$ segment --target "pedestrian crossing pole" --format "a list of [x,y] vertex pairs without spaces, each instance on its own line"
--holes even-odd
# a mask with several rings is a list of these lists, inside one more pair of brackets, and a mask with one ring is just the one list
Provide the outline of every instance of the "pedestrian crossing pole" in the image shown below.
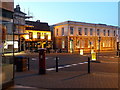
[[90,57],[88,57],[88,74],[90,74]]
[[58,72],[58,57],[56,57],[56,72]]

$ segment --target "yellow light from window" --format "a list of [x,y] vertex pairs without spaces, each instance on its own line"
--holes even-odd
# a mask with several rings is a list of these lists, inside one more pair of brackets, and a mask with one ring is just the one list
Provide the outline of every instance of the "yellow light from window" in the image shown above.
[[51,36],[49,34],[48,39],[49,40],[51,40]]
[[29,39],[29,35],[25,35],[25,39]]
[[91,54],[95,52],[94,51],[92,48],[91,53]]
[[44,36],[41,36],[41,39],[44,39]]
[[33,35],[33,38],[37,38],[37,35]]
[[80,49],[80,55],[83,55],[83,49]]

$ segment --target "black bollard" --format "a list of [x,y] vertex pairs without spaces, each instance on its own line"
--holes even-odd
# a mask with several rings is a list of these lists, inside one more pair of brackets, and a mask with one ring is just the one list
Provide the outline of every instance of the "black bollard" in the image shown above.
[[90,57],[88,57],[88,72],[90,75]]
[[56,57],[56,72],[58,72],[58,57]]
[[28,71],[30,69],[30,65],[29,56],[28,59]]

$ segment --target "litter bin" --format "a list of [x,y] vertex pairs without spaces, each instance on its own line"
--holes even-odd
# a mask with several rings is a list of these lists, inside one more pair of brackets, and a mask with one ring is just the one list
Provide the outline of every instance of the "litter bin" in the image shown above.
[[20,56],[19,56],[15,57],[15,59],[16,71],[19,72],[27,71],[27,67],[28,63],[27,65],[28,61],[28,58],[26,57]]

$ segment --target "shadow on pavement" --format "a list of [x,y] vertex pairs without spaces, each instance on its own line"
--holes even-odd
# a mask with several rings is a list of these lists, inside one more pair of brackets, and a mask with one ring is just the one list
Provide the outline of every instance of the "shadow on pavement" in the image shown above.
[[18,79],[27,77],[38,76],[38,74],[31,74],[27,75],[19,76],[15,77],[15,79]]
[[83,73],[85,74],[82,74],[75,76],[68,78],[61,80],[64,81],[69,80],[79,77],[81,77],[89,74],[87,73]]

